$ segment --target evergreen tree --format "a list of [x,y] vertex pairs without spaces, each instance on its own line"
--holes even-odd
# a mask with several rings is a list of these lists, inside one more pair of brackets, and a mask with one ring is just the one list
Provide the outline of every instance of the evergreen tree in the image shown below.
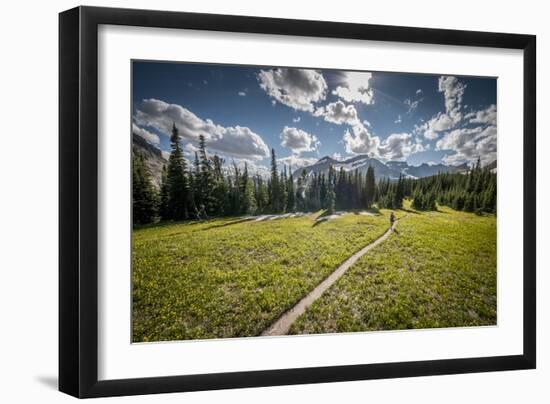
[[482,206],[482,210],[493,213],[496,212],[496,190],[495,183],[491,180],[487,188],[483,193]]
[[287,204],[286,211],[289,212],[295,212],[296,208],[296,194],[293,175],[291,167],[289,165],[289,176],[287,182]]
[[331,164],[329,167],[328,179],[327,184],[326,207],[328,214],[333,214],[335,210],[336,202],[336,195],[334,190],[335,186],[335,173],[334,169]]
[[254,189],[254,185],[248,174],[248,167],[245,161],[244,171],[240,179],[241,181],[240,189],[241,199],[241,213],[246,214],[253,214],[257,211],[257,207]]
[[281,199],[280,195],[279,176],[277,165],[276,157],[274,149],[272,147],[271,152],[271,175],[270,180],[268,185],[269,201],[270,209],[273,213],[277,213],[281,211],[282,207],[280,204]]
[[300,176],[298,177],[296,191],[296,204],[298,211],[302,212],[307,211],[307,206],[305,196],[305,190],[307,186],[307,178],[305,170],[302,170]]
[[[437,203],[450,206],[454,209],[480,213],[485,212],[495,213],[496,209],[496,174],[481,166],[479,158],[472,168],[467,174],[455,173],[439,173],[433,176],[418,179],[402,178],[401,183],[404,197],[413,198],[414,209],[432,210],[437,209]],[[374,200],[386,199],[388,194],[394,185],[388,185],[385,181],[381,180],[378,185],[379,197]],[[399,194],[399,180],[395,186],[395,192]],[[397,194],[394,199],[400,199]]]
[[228,184],[224,176],[222,167],[224,162],[219,156],[215,155],[212,160],[213,165],[212,172],[212,190],[211,194],[212,202],[212,214],[219,216],[226,214],[229,210],[229,197],[228,199],[229,189]]
[[375,198],[375,191],[376,185],[374,172],[374,168],[369,164],[366,175],[364,194],[365,195],[364,199],[364,203],[366,208],[371,208],[374,202]]
[[230,214],[240,214],[242,210],[241,205],[242,207],[242,195],[241,186],[242,182],[241,178],[241,174],[237,164],[233,161],[233,175],[232,182],[230,188]]
[[171,140],[171,152],[168,163],[167,175],[168,197],[168,204],[167,208],[170,219],[176,220],[180,220],[188,218],[189,198],[189,186],[186,162],[181,149],[179,141],[179,135],[177,127],[173,124]]
[[167,166],[163,164],[161,179],[160,194],[158,212],[160,216],[161,220],[170,220],[169,205],[169,190],[167,178]]
[[324,173],[321,173],[319,179],[319,192],[320,206],[323,210],[328,208],[328,190],[327,181]]
[[434,211],[437,210],[436,197],[434,192],[429,192],[427,195],[426,199],[425,208],[426,210],[430,210]]
[[205,137],[201,133],[199,136],[199,148],[198,152],[200,164],[200,178],[199,182],[200,186],[200,192],[201,196],[199,209],[207,215],[211,215],[215,213],[215,202],[212,196],[213,183],[212,182],[212,166],[207,154],[205,144]]
[[351,198],[351,208],[356,209],[361,207],[361,196],[363,192],[362,175],[360,174],[358,169],[354,169],[353,177],[350,176]]
[[335,205],[337,209],[347,209],[347,184],[346,173],[341,166],[337,175],[335,185],[335,194],[336,198]]
[[463,209],[467,212],[473,212],[475,209],[475,203],[474,194],[472,193],[468,193],[465,199]]
[[284,212],[287,206],[288,194],[287,185],[288,187],[288,182],[286,169],[286,165],[284,165],[283,168],[283,173],[280,179],[279,184],[280,189],[279,192],[279,198],[278,205],[280,210],[278,211],[283,212]]
[[255,178],[255,191],[256,203],[258,212],[263,213],[268,209],[269,203],[269,197],[266,185],[264,181],[258,173]]
[[194,153],[194,159],[193,168],[189,174],[189,184],[191,191],[192,197],[189,209],[190,209],[194,216],[198,217],[200,216],[198,207],[202,206],[203,202],[201,180],[201,174],[200,163],[197,150]]
[[402,208],[403,204],[404,192],[404,188],[402,175],[400,174],[398,181],[395,188],[395,192],[393,193],[393,197],[392,208],[394,209],[398,209]]

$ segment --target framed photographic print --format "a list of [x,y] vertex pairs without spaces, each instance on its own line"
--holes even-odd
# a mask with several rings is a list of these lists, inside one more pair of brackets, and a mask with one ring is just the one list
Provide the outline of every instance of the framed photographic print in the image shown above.
[[478,372],[535,368],[535,314],[535,36],[523,35],[155,11],[80,7],[60,13],[60,390],[77,397],[93,397]]

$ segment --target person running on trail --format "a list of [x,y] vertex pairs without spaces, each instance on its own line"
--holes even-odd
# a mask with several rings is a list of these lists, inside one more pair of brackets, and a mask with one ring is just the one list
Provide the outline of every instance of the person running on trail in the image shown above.
[[390,214],[390,227],[393,229],[394,224],[395,220],[395,216],[393,210]]

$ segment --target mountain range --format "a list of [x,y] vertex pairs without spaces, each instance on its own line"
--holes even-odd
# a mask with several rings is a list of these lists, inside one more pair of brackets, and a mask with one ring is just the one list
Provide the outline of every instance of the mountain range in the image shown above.
[[[395,180],[401,175],[407,178],[419,178],[432,176],[441,173],[463,173],[467,172],[469,168],[467,164],[463,164],[455,166],[442,164],[430,164],[424,163],[417,166],[410,165],[406,162],[398,161],[389,161],[385,163],[375,158],[364,155],[358,155],[351,158],[341,161],[334,159],[327,155],[311,165],[297,169],[293,174],[296,180],[305,170],[307,177],[315,173],[319,174],[323,173],[328,174],[329,167],[332,165],[337,172],[341,167],[346,171],[352,171],[356,170],[365,175],[370,164],[374,169],[376,181],[384,178]],[[146,140],[134,133],[132,147],[133,155],[142,155],[151,174],[153,183],[156,187],[160,187],[162,172],[162,168],[167,162],[162,153],[156,146],[150,144]],[[491,171],[496,172],[496,160],[487,166]]]
[[400,175],[409,178],[419,178],[432,176],[438,173],[456,173],[465,172],[469,169],[467,164],[452,166],[441,164],[430,164],[424,163],[417,166],[410,165],[406,162],[396,161],[389,161],[385,163],[375,158],[364,155],[358,155],[343,161],[339,161],[327,156],[322,158],[312,165],[297,169],[293,174],[295,179],[299,177],[304,170],[307,176],[311,175],[315,173],[319,174],[323,173],[327,174],[331,164],[337,172],[341,168],[346,171],[353,171],[357,169],[360,173],[366,174],[368,167],[373,166],[376,180],[383,178],[394,180],[398,179]]

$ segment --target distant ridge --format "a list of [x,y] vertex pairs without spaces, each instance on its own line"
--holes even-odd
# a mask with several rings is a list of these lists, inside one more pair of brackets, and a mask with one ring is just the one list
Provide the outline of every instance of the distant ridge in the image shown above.
[[357,169],[359,173],[366,173],[369,165],[373,167],[376,179],[386,178],[392,180],[398,179],[400,175],[407,178],[419,178],[432,176],[441,173],[452,172],[450,173],[466,172],[469,168],[467,164],[463,164],[455,166],[450,166],[442,164],[430,164],[424,163],[418,166],[412,166],[405,162],[397,161],[391,161],[384,163],[377,159],[366,155],[360,155],[341,161],[336,160],[329,156],[325,156],[313,164],[296,170],[294,174],[295,179],[305,171],[307,176],[312,175],[315,173],[319,174],[323,173],[327,174],[331,164],[337,170],[343,169],[346,171],[353,171]]
[[[332,165],[337,172],[341,168],[347,171],[354,171],[356,168],[360,173],[365,174],[370,164],[374,168],[375,176],[377,181],[383,178],[393,180],[397,180],[401,174],[406,178],[421,178],[436,175],[439,173],[468,173],[469,167],[466,163],[456,166],[441,164],[430,164],[424,163],[417,166],[410,165],[406,162],[398,161],[389,161],[385,163],[375,158],[364,155],[358,155],[351,158],[341,161],[335,159],[329,156],[324,156],[316,162],[314,164],[295,170],[293,174],[296,180],[304,170],[307,176],[324,173],[328,174],[329,167]],[[167,162],[159,148],[149,143],[137,134],[133,133],[132,151],[134,155],[138,154],[143,156],[151,174],[153,184],[158,188],[160,188],[162,173],[162,168]],[[497,167],[496,160],[486,165],[487,168],[496,173]]]

